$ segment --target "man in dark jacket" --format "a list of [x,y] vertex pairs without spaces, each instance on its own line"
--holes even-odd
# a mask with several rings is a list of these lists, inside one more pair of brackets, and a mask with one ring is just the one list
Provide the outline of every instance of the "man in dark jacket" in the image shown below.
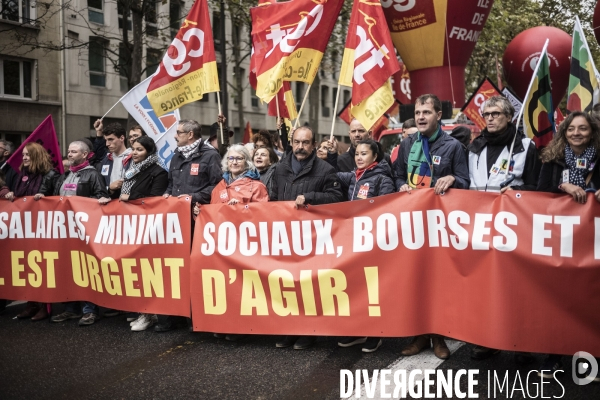
[[[118,198],[120,194],[120,190],[124,180],[124,173],[128,168],[131,161],[131,148],[127,148],[126,132],[122,125],[118,123],[113,123],[104,127],[100,124],[104,141],[109,152],[103,158],[97,167],[104,179],[106,186],[111,198]],[[101,138],[97,138],[96,141],[101,141]]]
[[[334,168],[326,162],[316,157],[315,149],[316,145],[315,136],[311,129],[307,127],[300,127],[292,134],[292,152],[288,154],[276,165],[272,180],[272,194],[271,201],[295,201],[297,208],[307,205],[329,204],[344,201],[344,195],[341,190],[341,186]],[[292,346],[298,350],[307,348],[313,345],[317,337],[311,336],[287,336],[275,345],[280,348]]]
[[[530,139],[511,122],[515,111],[509,100],[502,96],[493,96],[486,101],[483,108],[483,116],[487,126],[478,137],[468,146],[468,153],[470,181],[470,189],[484,191],[503,192],[507,190],[536,190],[541,167],[534,142]],[[509,153],[512,146],[512,155]]]
[[[166,200],[169,196],[179,197],[191,197],[191,205],[200,204],[210,204],[212,190],[222,179],[221,157],[216,149],[204,142],[201,138],[201,125],[195,120],[180,120],[175,135],[175,139],[178,146],[171,160],[168,175],[168,186],[163,196]],[[186,325],[186,318],[169,316],[165,318],[160,315],[159,322],[153,329],[157,332],[166,332]]]
[[[469,185],[467,162],[463,146],[456,140],[443,131],[440,124],[442,113],[441,103],[437,96],[430,93],[417,98],[415,104],[415,116],[418,132],[403,140],[400,149],[400,153],[395,163],[397,175],[397,186],[400,192],[410,191],[414,189],[433,188],[436,194],[440,194],[451,188],[467,189]],[[434,353],[438,358],[445,359],[449,357],[450,353],[443,338],[438,335],[421,335],[414,338],[413,342],[402,350],[402,355],[408,356],[417,354],[426,348],[430,347],[430,338],[433,343]]]
[[[99,199],[108,197],[108,192],[101,176],[95,168],[88,164],[88,156],[90,149],[88,145],[82,141],[75,141],[70,144],[68,149],[69,169],[57,180],[54,191],[54,196],[78,196]],[[85,326],[93,324],[100,318],[98,306],[89,302],[83,302],[83,318],[79,310],[79,302],[69,302],[65,304],[65,311],[51,318],[51,322],[62,322],[71,319],[76,319],[82,317],[79,321],[79,326]]]
[[[486,122],[486,127],[482,132],[468,147],[468,154],[470,181],[470,189],[481,191],[504,192],[508,190],[536,190],[541,167],[534,142],[516,128],[512,121],[515,110],[509,100],[502,96],[492,96],[484,103],[482,116]],[[474,346],[471,351],[471,358],[477,360],[487,359],[501,351],[497,349],[493,349],[482,346]],[[533,357],[526,353],[516,352],[514,357],[517,364],[526,364],[533,361]],[[511,147],[513,148],[511,157]]]
[[423,188],[434,188],[436,194],[440,194],[451,188],[467,189],[469,185],[469,176],[467,162],[464,150],[461,144],[442,130],[440,124],[442,112],[440,100],[434,94],[427,94],[419,97],[415,104],[415,118],[419,131],[415,134],[410,136],[402,141],[399,155],[394,164],[396,172],[396,182],[400,192]]
[[[355,155],[358,142],[368,139],[372,139],[372,130],[366,130],[362,124],[357,119],[353,119],[350,124],[349,134],[351,145],[347,152],[344,153],[337,157],[337,167],[340,172],[351,172],[356,168]],[[385,154],[384,156],[389,165],[391,166],[392,162],[389,155]],[[333,148],[337,151],[337,145]],[[391,173],[394,173],[393,169]]]

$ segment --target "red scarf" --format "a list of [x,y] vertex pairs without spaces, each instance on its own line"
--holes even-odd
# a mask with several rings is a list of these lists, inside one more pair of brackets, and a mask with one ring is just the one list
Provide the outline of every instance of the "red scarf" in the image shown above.
[[84,162],[76,166],[71,165],[69,168],[70,171],[74,173],[76,173],[83,169],[84,168],[90,165],[88,160],[87,160]]
[[356,181],[359,181],[360,179],[364,174],[367,170],[371,170],[377,166],[378,162],[376,161],[367,167],[363,169],[356,169],[355,172],[356,177]]

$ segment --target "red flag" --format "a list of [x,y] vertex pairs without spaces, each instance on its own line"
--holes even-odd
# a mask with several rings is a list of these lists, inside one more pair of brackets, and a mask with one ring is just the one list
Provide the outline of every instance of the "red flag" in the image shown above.
[[253,132],[252,131],[251,126],[249,120],[246,124],[242,141],[243,144],[249,143],[251,141]]
[[409,71],[406,66],[403,62],[399,61],[400,70],[393,75],[392,80],[392,87],[395,99],[399,101],[402,104],[411,104],[410,77]]
[[379,1],[375,2],[370,0],[359,0],[354,2],[342,64],[339,81],[340,85],[352,87],[352,106],[351,113],[368,131],[386,111],[393,106],[395,101],[390,83],[391,76],[400,70],[400,66],[394,51],[394,47],[383,11]]
[[54,169],[58,170],[62,175],[64,172],[64,168],[62,162],[62,158],[56,133],[51,115],[49,115],[27,138],[21,145],[12,155],[7,161],[7,162],[13,169],[18,170],[20,167],[23,159],[22,152],[27,143],[34,142],[39,144],[44,147],[50,156]]
[[158,117],[179,108],[183,105],[202,99],[204,93],[220,91],[219,85],[213,39],[207,0],[196,0],[176,36],[167,50],[156,72],[153,76],[148,88],[148,100]]
[[268,116],[278,116],[277,105],[279,105],[279,116],[283,118],[292,119],[296,119],[298,114],[297,113],[295,100],[292,93],[290,83],[284,80],[282,88],[279,91],[276,98],[273,98],[268,104]]
[[350,113],[351,105],[351,101],[348,101],[348,102],[344,107],[338,114],[338,117],[348,124],[348,126],[351,122],[352,120],[351,111]]
[[480,84],[476,91],[475,91],[461,110],[476,126],[483,130],[487,126],[485,121],[482,116],[483,106],[486,100],[493,96],[503,95],[500,92],[486,76]]
[[315,77],[329,39],[343,4],[343,0],[293,0],[285,2],[261,5],[251,9],[252,25],[252,40],[254,51],[254,66],[256,70],[257,80],[257,95],[263,102],[269,102],[279,91],[284,81],[300,81],[311,84]]

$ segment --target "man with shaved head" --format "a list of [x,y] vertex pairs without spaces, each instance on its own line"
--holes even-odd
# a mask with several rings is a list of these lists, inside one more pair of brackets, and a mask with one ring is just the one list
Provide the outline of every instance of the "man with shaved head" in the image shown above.
[[[91,150],[88,144],[82,141],[73,141],[68,148],[68,155],[69,167],[61,177],[56,182],[54,195],[59,196],[78,196],[99,199],[105,199],[109,197],[105,184],[101,175],[94,167],[89,164],[88,157]],[[82,302],[83,306],[83,316],[81,315],[79,302],[69,302],[65,304],[65,311],[51,318],[51,322],[62,322],[72,319],[79,319],[79,326],[85,326],[94,324],[99,318],[99,309],[95,304],[88,302]]]

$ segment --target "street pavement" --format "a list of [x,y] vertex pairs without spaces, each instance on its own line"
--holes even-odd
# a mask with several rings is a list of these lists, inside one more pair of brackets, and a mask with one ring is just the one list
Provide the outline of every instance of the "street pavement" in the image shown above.
[[[194,333],[184,329],[163,333],[130,331],[125,315],[102,319],[92,326],[78,327],[76,319],[62,323],[36,322],[13,319],[24,308],[24,304],[10,305],[0,319],[0,400],[17,399],[307,399],[340,399],[340,370],[378,370],[387,368],[406,369],[408,375],[412,369],[436,368],[443,370],[478,369],[476,392],[480,398],[541,398],[539,377],[532,372],[527,386],[527,373],[532,369],[538,369],[544,355],[536,354],[536,363],[521,368],[514,363],[512,353],[504,352],[488,360],[476,362],[469,358],[471,345],[451,341],[451,349],[456,349],[449,360],[442,362],[429,350],[416,357],[403,358],[398,355],[411,338],[385,339],[382,347],[375,353],[362,353],[360,345],[349,348],[339,348],[335,337],[320,337],[314,347],[307,350],[279,349],[275,347],[276,336],[250,336],[237,342],[216,339],[210,333]],[[565,373],[559,378],[561,383],[545,381],[544,398],[583,399],[600,399],[600,384],[575,385],[571,377],[571,357],[564,357]],[[508,384],[503,393],[488,391],[488,370],[502,377],[508,371]],[[519,390],[517,372],[528,392]],[[461,390],[467,392],[466,379],[461,381]],[[366,398],[363,389],[361,398]],[[382,398],[380,393],[374,398]]]

